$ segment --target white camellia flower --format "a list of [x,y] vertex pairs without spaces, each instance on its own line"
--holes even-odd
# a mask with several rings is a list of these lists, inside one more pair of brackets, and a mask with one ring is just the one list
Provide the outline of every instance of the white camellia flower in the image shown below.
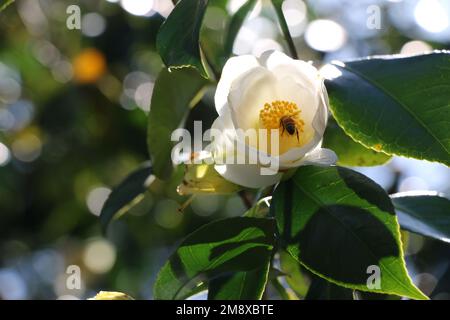
[[[232,153],[237,157],[243,149],[249,155],[270,160],[277,163],[277,171],[270,174],[262,174],[261,170],[267,163],[246,164],[228,163],[216,164],[215,168],[220,175],[229,181],[245,187],[258,188],[275,184],[281,179],[283,172],[301,165],[313,164],[327,166],[335,163],[337,158],[334,152],[328,149],[321,148],[322,139],[326,127],[328,114],[328,96],[321,76],[316,68],[307,62],[292,59],[281,52],[272,51],[264,53],[260,58],[248,55],[230,58],[225,65],[215,95],[216,109],[219,115],[211,127],[223,133],[221,137],[214,139],[212,147],[214,157],[223,159],[223,155]],[[278,147],[275,152],[269,147],[260,150],[259,143],[252,143],[236,134],[237,129],[245,130],[252,129],[258,131],[265,128],[268,133],[277,128]],[[270,146],[271,136],[267,133],[267,140]],[[237,144],[245,148],[236,148]]]

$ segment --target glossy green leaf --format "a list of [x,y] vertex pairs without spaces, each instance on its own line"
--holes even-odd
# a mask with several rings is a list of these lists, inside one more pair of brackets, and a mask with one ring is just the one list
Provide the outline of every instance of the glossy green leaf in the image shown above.
[[238,10],[232,17],[229,23],[226,35],[225,43],[224,48],[225,52],[225,56],[228,57],[232,54],[233,47],[235,39],[243,23],[247,16],[252,10],[256,4],[257,0],[247,0]]
[[334,116],[341,127],[355,140],[370,148],[386,153],[444,163],[450,166],[450,132],[449,128],[450,118],[450,52],[436,52],[428,54],[408,57],[389,56],[385,57],[376,57],[343,63],[338,62],[332,65],[326,66],[334,78],[326,81],[330,99],[330,106]]
[[195,68],[205,77],[207,77],[207,73],[202,61],[199,42],[200,29],[205,12],[208,4],[208,0],[180,0],[166,20],[162,25],[158,33],[156,43],[158,51],[165,64],[169,68],[180,68],[190,66]]
[[[427,299],[412,283],[407,273],[402,252],[399,228],[392,203],[383,189],[365,176],[349,169],[338,167],[325,168],[309,166],[299,168],[291,179],[279,184],[272,198],[271,209],[276,218],[283,243],[289,253],[310,271],[336,284],[357,290],[396,294],[416,299]],[[378,266],[381,273],[381,288],[371,288],[367,284],[371,285],[372,266]]]
[[102,207],[100,215],[100,219],[103,231],[105,232],[112,219],[117,218],[128,211],[131,207],[139,202],[143,197],[151,180],[152,174],[152,168],[150,162],[146,162],[139,168],[126,177],[119,185],[114,188]]
[[402,193],[398,193],[391,196],[393,203],[395,207],[400,225],[403,229],[439,240],[450,243],[450,200],[442,196],[426,194],[420,195],[410,195]]
[[334,151],[338,157],[337,165],[354,166],[375,166],[384,164],[391,159],[390,155],[370,149],[355,141],[342,130],[335,121],[329,121],[329,122],[323,138],[323,147],[328,148]]
[[258,300],[262,298],[267,281],[271,259],[270,255],[266,255],[267,259],[262,266],[250,271],[242,272],[235,272],[216,277],[210,281],[208,288],[208,300]]
[[161,71],[155,83],[151,101],[151,106],[148,118],[147,143],[153,166],[154,174],[161,179],[167,179],[170,175],[173,168],[171,158],[171,153],[173,145],[171,138],[172,132],[180,126],[187,115],[191,107],[197,103],[201,96],[202,90],[208,83],[205,79],[201,77],[195,69],[190,68],[176,69],[171,72],[165,69]]
[[238,273],[237,278],[222,282],[226,284],[226,292],[219,292],[220,288],[213,288],[214,296],[223,298],[231,294],[229,288],[235,284],[238,278],[242,279],[243,273],[252,273],[251,277],[260,279],[260,284],[246,287],[245,296],[250,296],[250,290],[260,289],[266,277],[255,277],[254,271],[259,268],[265,268],[272,254],[274,244],[275,222],[271,219],[263,219],[243,217],[236,217],[212,222],[200,228],[185,239],[163,267],[158,275],[154,289],[154,299],[179,299],[195,288],[202,282],[207,282],[218,277]]

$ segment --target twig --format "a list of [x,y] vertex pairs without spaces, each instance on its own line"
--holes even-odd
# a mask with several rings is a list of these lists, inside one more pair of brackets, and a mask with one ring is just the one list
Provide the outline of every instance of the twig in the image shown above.
[[277,15],[280,26],[282,30],[284,36],[287,42],[290,53],[292,58],[297,59],[298,59],[298,57],[296,49],[289,30],[287,23],[282,10],[282,0],[272,0],[272,3]]

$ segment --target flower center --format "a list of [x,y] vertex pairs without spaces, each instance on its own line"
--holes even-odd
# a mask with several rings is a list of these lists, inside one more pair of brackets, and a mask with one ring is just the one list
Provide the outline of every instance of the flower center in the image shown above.
[[266,129],[280,129],[282,135],[286,134],[296,136],[300,133],[304,131],[304,121],[300,117],[300,113],[301,111],[298,107],[296,103],[285,101],[276,100],[270,103],[265,103],[263,108],[260,111],[260,115],[259,117],[262,124]]

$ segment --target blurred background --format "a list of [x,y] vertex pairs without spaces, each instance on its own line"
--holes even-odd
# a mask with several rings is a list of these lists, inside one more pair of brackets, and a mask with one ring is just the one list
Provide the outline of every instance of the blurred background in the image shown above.
[[[113,290],[125,292],[136,298],[151,299],[153,283],[157,272],[178,242],[188,233],[207,222],[220,217],[240,215],[246,210],[239,196],[198,196],[182,214],[177,210],[184,199],[175,194],[176,181],[155,181],[141,202],[125,216],[112,224],[108,237],[102,237],[98,215],[111,189],[148,157],[146,143],[147,118],[154,81],[163,65],[155,49],[155,39],[158,28],[174,7],[171,0],[87,0],[83,1],[17,0],[0,13],[0,299],[86,299],[100,290]],[[412,54],[438,49],[450,49],[450,0],[310,0],[284,0],[283,9],[301,59],[310,60],[318,67],[331,60],[349,59],[368,55],[397,53]],[[415,283],[434,299],[450,299],[450,245],[410,234],[406,256],[408,268]],[[375,180],[391,193],[415,190],[431,190],[450,193],[450,171],[445,165],[395,157],[385,166],[357,169]],[[260,0],[247,18],[235,41],[233,53],[259,55],[268,49],[287,50],[269,0]],[[219,70],[224,61],[222,51],[225,29],[230,18],[246,0],[210,0],[201,35],[202,46]],[[190,117],[211,123],[215,115],[210,91]],[[81,289],[68,289],[66,285],[69,265],[81,267]],[[68,29],[66,22],[73,12],[67,9],[74,4],[80,9],[81,29]]]

